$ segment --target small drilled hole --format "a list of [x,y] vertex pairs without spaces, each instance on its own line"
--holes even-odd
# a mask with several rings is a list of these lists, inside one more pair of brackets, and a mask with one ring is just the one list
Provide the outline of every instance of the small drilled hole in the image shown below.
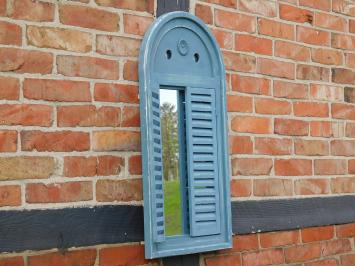
[[172,55],[172,54],[171,50],[167,50],[166,53],[166,55],[167,59],[171,59]]
[[199,61],[199,54],[197,53],[194,54],[194,59],[196,63]]

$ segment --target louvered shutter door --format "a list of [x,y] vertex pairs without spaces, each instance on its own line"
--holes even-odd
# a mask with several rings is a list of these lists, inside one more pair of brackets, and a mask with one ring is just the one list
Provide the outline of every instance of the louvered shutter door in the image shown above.
[[186,97],[186,119],[187,141],[187,154],[188,168],[189,190],[190,229],[191,236],[200,236],[218,234],[221,232],[220,223],[220,215],[218,177],[217,148],[215,97],[215,89],[187,88]]
[[153,152],[153,188],[153,204],[152,208],[153,222],[153,234],[155,242],[161,242],[165,240],[164,208],[163,176],[162,155],[161,131],[160,122],[160,102],[159,91],[152,91],[152,118]]

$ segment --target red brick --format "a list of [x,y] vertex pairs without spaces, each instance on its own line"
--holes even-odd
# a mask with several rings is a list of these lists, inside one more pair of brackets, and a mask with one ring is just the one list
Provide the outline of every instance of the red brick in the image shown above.
[[18,100],[19,98],[20,83],[18,79],[17,78],[9,77],[1,77],[0,75],[0,99],[3,100]]
[[253,101],[252,97],[241,96],[233,95],[228,95],[227,98],[227,111],[230,112],[247,112],[249,113],[253,111]]
[[66,156],[68,157],[64,157],[64,167],[63,174],[64,176],[73,177],[82,177],[80,176],[86,177],[95,176],[97,172],[97,158],[95,157],[72,156],[71,156]]
[[270,99],[266,98],[256,98],[255,101],[255,109],[257,113],[266,114],[279,115],[283,115],[290,114],[292,109],[292,104],[287,101]]
[[136,1],[128,0],[113,1],[111,0],[95,0],[95,2],[99,5],[117,8],[122,9],[127,9],[137,11],[147,11],[145,12],[153,13],[154,9],[154,1],[152,0],[134,0]]
[[293,6],[282,4],[279,5],[280,18],[286,20],[301,23],[307,23],[312,24],[314,15],[311,11],[304,9],[298,8]]
[[0,266],[24,266],[24,262],[22,257],[3,257],[5,258],[0,258]]
[[332,3],[332,10],[335,12],[340,13],[346,15],[355,16],[355,9],[353,5],[352,6],[352,2],[344,0],[333,0]]
[[353,264],[355,260],[355,254],[348,254],[350,255],[345,255],[341,256],[341,266],[353,266]]
[[[142,200],[142,179],[132,179],[130,180],[101,180],[97,181],[96,186],[96,195],[97,201],[102,202],[110,202],[117,201],[121,202],[138,201]],[[122,263],[122,261],[119,262]]]
[[310,49],[304,46],[296,44],[283,41],[276,41],[275,44],[275,54],[276,56],[290,59],[297,61],[309,61],[310,59]]
[[130,157],[128,162],[129,164],[129,173],[133,175],[141,175],[142,173],[142,160],[141,155],[134,155]]
[[97,52],[101,54],[119,56],[134,57],[138,57],[141,41],[138,39],[129,38],[125,37],[110,36],[102,35],[98,35],[96,39],[97,48]]
[[[21,187],[16,185],[7,185],[3,186],[0,186],[0,207],[9,206],[20,206],[21,204]],[[0,261],[0,265],[2,265],[1,263],[1,259]]]
[[93,148],[96,151],[140,151],[140,133],[135,131],[115,130],[110,131],[95,131],[92,136]]
[[284,257],[283,250],[281,249],[274,249],[270,250],[265,250],[252,253],[244,253],[242,256],[242,262],[243,266],[259,266],[263,265],[282,264],[284,261]]
[[345,53],[346,65],[347,67],[351,68],[355,68],[355,54],[347,53],[346,55]]
[[307,136],[309,131],[309,123],[305,121],[290,119],[286,119],[276,118],[274,124],[274,133],[282,135],[301,136]]
[[349,224],[339,225],[336,226],[336,234],[338,238],[343,238],[354,237],[355,235],[355,224],[353,223]]
[[3,130],[1,131],[0,132],[0,152],[15,152],[17,149],[17,131],[9,130]]
[[51,126],[52,120],[53,108],[49,106],[45,105],[23,104],[16,104],[12,105],[6,104],[2,104],[4,105],[0,105],[0,125],[12,125],[35,126]]
[[254,14],[257,14],[270,17],[275,17],[277,13],[277,8],[276,3],[266,0],[240,0],[239,3],[239,9],[246,12]]
[[355,108],[352,106],[354,105],[338,103],[333,103],[331,107],[331,111],[332,115],[333,118],[344,119],[355,120]]
[[95,29],[105,31],[117,32],[119,29],[119,18],[118,14],[94,8],[76,5],[60,5],[59,10],[59,14],[60,22],[63,24],[81,27]]
[[49,48],[79,52],[88,52],[92,50],[92,38],[91,34],[73,30],[49,27],[45,27],[27,26],[27,36],[28,44],[42,48]]
[[144,35],[144,33],[145,33],[152,22],[152,18],[148,17],[137,16],[128,14],[124,14],[124,24],[123,22],[124,28],[124,32],[126,33],[138,35]]
[[273,164],[272,160],[270,159],[258,158],[237,158],[232,160],[232,173],[234,176],[239,175],[269,175],[271,171]]
[[98,83],[95,85],[94,92],[94,97],[96,101],[111,102],[137,103],[139,103],[138,94],[138,87],[134,85],[115,84],[103,83]]
[[300,242],[299,237],[299,232],[295,230],[295,231],[274,232],[260,234],[260,244],[262,248],[268,248],[282,246],[292,245],[297,244]]
[[351,159],[353,160],[349,160],[348,163],[348,173],[351,174],[355,174],[355,159]]
[[253,181],[254,185],[254,190],[253,188],[254,196],[292,196],[293,192],[293,187],[292,180],[271,178],[272,179],[261,179],[259,180],[257,179]]
[[57,122],[59,127],[77,127],[75,126],[85,127],[98,126],[96,127],[105,126],[118,126],[120,123],[120,108],[105,106],[98,108],[92,105],[86,105],[84,106],[59,106],[57,110]]
[[307,242],[322,241],[332,239],[334,236],[334,226],[326,226],[324,227],[319,227],[305,228],[301,230],[302,242],[307,243]]
[[297,79],[308,80],[327,81],[329,81],[330,73],[329,69],[327,68],[316,66],[305,65],[301,64],[302,65],[297,65]]
[[332,47],[334,48],[346,50],[350,50],[354,51],[355,49],[355,37],[348,35],[338,34],[332,33],[331,44]]
[[317,140],[305,140],[297,139],[299,140],[295,140],[295,153],[299,155],[317,156],[318,155],[328,155],[329,153],[329,146],[327,141]]
[[333,178],[331,181],[331,189],[333,193],[355,193],[355,178],[353,177],[346,178],[336,177],[338,178]]
[[308,92],[308,90],[307,85],[303,84],[292,83],[283,81],[274,80],[274,97],[278,97],[292,99],[303,99],[307,98]]
[[247,136],[230,136],[229,140],[230,146],[229,144],[229,149],[231,154],[251,154],[253,151],[253,144],[251,138]]
[[331,9],[331,0],[300,0],[299,3],[302,6],[306,6],[312,8],[318,9],[326,11],[330,11]]
[[36,130],[31,131],[21,131],[21,146],[23,151],[34,151],[32,150],[41,151],[54,151],[58,152],[79,151],[84,151],[89,150],[90,146],[90,141],[89,134],[84,132],[64,131],[48,132],[44,132]]
[[73,266],[77,265],[84,266],[90,266],[94,265],[96,258],[96,249],[85,249],[83,250],[78,250],[62,252],[49,253],[40,255],[30,256],[28,258],[28,266],[41,266],[52,265]]
[[85,201],[92,200],[92,182],[67,182],[65,183],[55,183],[49,184],[35,183],[26,185],[26,203],[59,203],[68,202]]
[[307,44],[318,45],[328,46],[330,43],[330,33],[323,31],[305,27],[299,26],[297,26],[297,41],[307,43]]
[[351,247],[351,243],[349,239],[338,239],[336,240],[328,241],[323,243],[322,246],[322,254],[323,256],[327,256],[344,253],[350,252],[352,248]]
[[220,27],[237,31],[240,31],[252,33],[255,32],[256,28],[256,21],[255,17],[237,13],[221,10],[216,9],[215,12],[215,24],[216,26]]
[[355,140],[347,140],[349,141],[343,140],[332,140],[331,143],[331,153],[332,155],[343,156],[355,156]]
[[7,2],[7,0],[0,0],[0,16],[6,16]]
[[314,26],[315,26],[328,29],[330,30],[343,31],[347,31],[347,20],[344,18],[337,16],[332,15],[325,13],[320,13],[316,12],[315,15]]
[[294,73],[295,71],[295,65],[292,63],[263,58],[258,58],[257,67],[257,73],[281,78],[294,79],[295,77]]
[[245,76],[241,76],[236,74],[237,75],[232,75],[232,90],[235,91],[246,93],[257,94],[266,95],[270,95],[270,81],[269,79],[254,77]]
[[276,159],[275,162],[275,175],[278,176],[299,176],[312,175],[312,162],[311,160],[303,159]]
[[292,150],[292,141],[289,139],[268,138],[255,138],[255,153],[259,154],[274,155],[284,155],[291,154]]
[[207,24],[213,24],[213,13],[211,7],[206,5],[196,4],[195,9],[195,15],[201,19]]
[[57,57],[57,61],[58,73],[67,76],[92,78],[103,79],[110,79],[114,80],[119,78],[119,71],[118,62],[113,60],[104,59],[91,57],[77,56],[71,56],[61,55]]
[[221,265],[228,266],[241,266],[240,260],[241,260],[240,254],[233,254],[235,255],[222,256],[205,258],[205,266],[217,266]]
[[135,244],[131,245],[125,245],[116,247],[108,248],[104,248],[99,251],[99,266],[117,266],[117,262],[123,265],[140,265],[147,264],[150,262],[144,259],[144,246],[142,245]]
[[140,111],[139,107],[125,106],[122,110],[122,119],[121,126],[124,127],[140,127]]
[[306,266],[338,266],[338,261],[335,259],[323,259],[319,260],[303,264]]
[[314,162],[314,171],[315,175],[323,175],[342,174],[346,174],[347,172],[347,165],[345,160],[333,159],[316,159]]
[[355,71],[346,69],[338,68],[334,68],[336,69],[332,69],[332,81],[336,83],[345,84],[355,84]]
[[310,130],[311,136],[316,137],[329,137],[333,136],[332,123],[328,121],[311,121],[310,126]]
[[327,101],[333,102],[336,101],[342,101],[344,93],[342,88],[340,87],[327,85],[315,84],[310,84],[310,97],[313,99]]
[[262,18],[258,18],[258,29],[260,34],[274,37],[284,39],[294,40],[294,26],[292,25],[286,24],[271,20]]
[[104,176],[115,175],[117,176],[121,174],[122,170],[124,170],[124,164],[125,166],[124,158],[115,156],[111,156],[107,155],[108,156],[99,156],[98,159],[97,174],[100,176]]
[[273,51],[273,47],[272,40],[264,38],[260,38],[248,35],[236,35],[235,40],[235,50],[237,51],[252,52],[257,54],[268,55],[272,55]]
[[247,55],[234,53],[232,52],[223,52],[225,66],[227,70],[237,71],[244,72],[255,72],[256,68],[256,60],[254,56]]
[[237,252],[244,251],[257,250],[258,248],[258,236],[255,234],[250,234],[248,235],[234,235],[233,238],[233,246],[231,250],[228,250],[228,252]]
[[131,61],[129,60],[125,62],[123,70],[123,77],[125,80],[134,81],[138,81],[138,63],[135,61]]
[[305,117],[309,116],[310,117],[328,117],[329,115],[329,110],[328,105],[327,103],[307,102],[294,102],[293,107],[293,109],[295,116],[300,116]]
[[345,102],[351,103],[355,103],[355,87],[345,87],[344,90],[344,98]]
[[312,52],[312,60],[315,62],[323,64],[334,65],[342,65],[343,63],[343,55],[341,52],[328,49],[325,49],[319,48],[317,49],[313,49]]
[[355,20],[349,20],[349,32],[354,33],[355,33]]
[[218,29],[212,29],[212,32],[218,43],[220,47],[220,48],[225,49],[231,50],[233,49],[233,45],[234,39],[233,34],[230,32],[225,31]]
[[233,131],[240,132],[248,133],[263,134],[267,134],[272,132],[271,124],[271,120],[268,118],[261,117],[247,116],[236,116],[232,119],[231,123],[231,127]]
[[313,179],[304,179],[296,180],[295,183],[295,194],[298,195],[307,195],[324,194],[328,194],[329,192],[329,180],[327,179],[315,179],[311,178]]
[[20,19],[39,22],[52,21],[54,20],[54,16],[55,8],[54,4],[47,2],[27,0],[14,0],[11,6],[11,10],[9,16],[16,19]]
[[60,102],[64,101],[71,102],[86,102],[91,101],[90,86],[89,82],[78,81],[60,80],[38,79],[32,79],[26,78],[24,81],[24,85],[23,92],[25,98],[37,100],[56,101]]
[[241,179],[237,180],[233,179],[231,182],[230,187],[231,185],[231,196],[234,197],[250,197],[252,192],[252,184],[251,180],[245,180]]
[[21,46],[22,42],[22,31],[21,27],[15,24],[6,22],[4,21],[0,21],[0,44],[11,45]]
[[15,48],[0,48],[0,71],[8,72],[25,73],[30,73],[49,74],[52,72],[53,64],[53,58],[52,54],[43,52],[35,51],[24,50]]
[[286,249],[285,250],[285,259],[286,263],[303,262],[315,259],[320,257],[321,255],[321,248],[320,244],[316,243],[318,244],[313,244],[301,245],[293,246]]
[[55,167],[55,163],[54,158],[50,157],[39,157],[23,156],[18,157],[0,157],[0,180],[10,180],[33,179],[37,179],[48,178],[54,173]]

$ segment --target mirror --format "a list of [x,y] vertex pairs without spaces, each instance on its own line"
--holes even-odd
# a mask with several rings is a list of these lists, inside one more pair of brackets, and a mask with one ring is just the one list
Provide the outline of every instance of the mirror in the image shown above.
[[182,216],[181,181],[180,165],[179,136],[179,91],[171,89],[160,89],[160,111],[161,125],[162,149],[164,188],[165,234],[168,236],[180,235],[183,233]]

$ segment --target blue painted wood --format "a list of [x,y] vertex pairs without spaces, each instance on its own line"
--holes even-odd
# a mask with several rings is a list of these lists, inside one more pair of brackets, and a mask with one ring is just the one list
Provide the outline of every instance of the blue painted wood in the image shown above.
[[[231,214],[229,184],[228,143],[227,124],[225,70],[222,57],[216,41],[204,23],[196,17],[188,13],[182,12],[173,12],[162,16],[155,21],[145,35],[141,48],[139,66],[140,88],[141,137],[142,149],[144,204],[145,248],[147,258],[163,257],[201,252],[227,248],[231,246]],[[194,124],[204,129],[195,128],[193,133],[197,135],[193,149],[197,152],[207,152],[204,156],[199,157],[200,162],[187,165],[194,168],[193,172],[187,170],[187,175],[183,176],[196,187],[189,190],[188,201],[189,208],[185,215],[189,222],[181,236],[163,236],[163,231],[157,224],[158,215],[161,205],[156,205],[157,195],[161,195],[160,184],[156,178],[156,171],[162,171],[161,165],[156,169],[156,155],[154,140],[159,134],[153,128],[159,123],[153,123],[157,116],[157,111],[153,105],[153,93],[159,94],[159,89],[167,86],[183,88],[185,95],[196,100],[192,107],[194,112],[190,113],[186,108],[186,118],[203,120],[194,120]],[[198,190],[200,180],[196,177],[204,168],[211,169],[216,173],[215,177],[200,185],[204,187],[203,191]],[[199,192],[208,193],[215,196],[214,206],[210,205],[196,207]],[[199,110],[205,110],[206,91],[207,97],[211,97],[210,108],[214,104],[215,114],[211,117],[206,113],[200,114]],[[208,234],[205,226],[197,225],[201,219],[205,221],[213,221],[213,230]],[[204,146],[205,137],[210,134],[206,128],[213,132],[212,147]],[[200,95],[187,94],[195,90],[204,90]],[[182,131],[187,134],[188,129]],[[187,109],[189,104],[184,104]],[[212,158],[213,164],[209,163]]]
[[187,151],[189,178],[189,198],[190,220],[190,235],[194,237],[198,236],[218,234],[221,232],[220,223],[221,218],[220,205],[219,184],[217,151],[216,114],[215,89],[197,88],[189,87],[186,91],[186,113],[187,143]]

